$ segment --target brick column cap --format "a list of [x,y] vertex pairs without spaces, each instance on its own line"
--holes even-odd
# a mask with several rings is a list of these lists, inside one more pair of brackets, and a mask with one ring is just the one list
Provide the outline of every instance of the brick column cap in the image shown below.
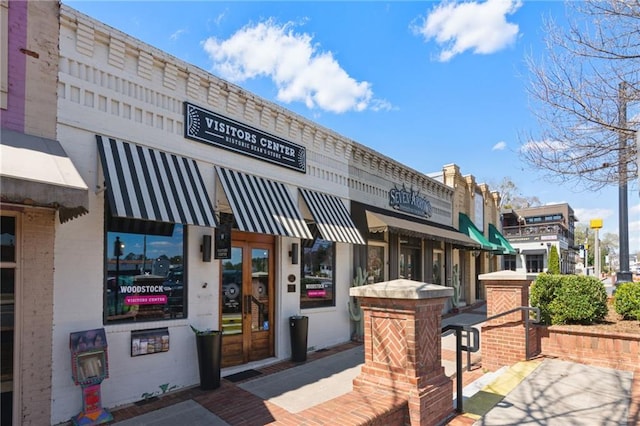
[[404,279],[397,279],[395,280],[382,282],[356,287],[351,287],[349,291],[350,296],[361,297],[399,299],[428,299],[443,298],[453,296],[453,288],[434,284],[420,282]]
[[537,274],[533,274],[524,272],[520,272],[509,270],[500,271],[482,274],[478,276],[479,280],[484,281],[535,281]]

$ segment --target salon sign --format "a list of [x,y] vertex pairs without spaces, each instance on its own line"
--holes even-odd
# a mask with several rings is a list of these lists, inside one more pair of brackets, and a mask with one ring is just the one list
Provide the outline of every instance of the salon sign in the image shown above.
[[306,149],[302,146],[283,139],[189,103],[184,102],[185,138],[212,145],[229,150],[301,172],[306,174]]
[[428,199],[412,188],[408,190],[403,183],[402,188],[394,187],[389,192],[389,205],[396,210],[426,218],[430,218],[433,213],[431,204]]

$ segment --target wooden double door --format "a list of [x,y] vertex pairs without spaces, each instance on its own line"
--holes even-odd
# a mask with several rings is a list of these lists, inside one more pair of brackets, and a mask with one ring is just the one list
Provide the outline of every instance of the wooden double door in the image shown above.
[[274,326],[275,236],[239,232],[233,231],[232,238],[231,258],[222,261],[220,325],[222,332],[222,367],[228,367],[274,356]]

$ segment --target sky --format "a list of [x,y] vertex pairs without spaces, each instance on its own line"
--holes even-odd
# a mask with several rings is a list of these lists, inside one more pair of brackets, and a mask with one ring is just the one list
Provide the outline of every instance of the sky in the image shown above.
[[[618,233],[618,186],[595,192],[548,182],[540,171],[532,169],[519,156],[524,134],[535,134],[538,124],[532,115],[526,88],[530,83],[526,57],[541,58],[545,53],[543,19],[565,20],[565,5],[559,1],[533,1],[499,0],[456,2],[416,1],[321,1],[258,1],[76,1],[63,0],[64,4],[283,107],[423,173],[440,172],[445,164],[457,163],[463,175],[473,175],[478,183],[487,183],[493,191],[507,177],[517,186],[517,196],[536,197],[544,204],[569,203],[582,225],[600,217],[605,225],[599,234]],[[637,182],[628,187],[630,256],[640,251],[640,200]]]

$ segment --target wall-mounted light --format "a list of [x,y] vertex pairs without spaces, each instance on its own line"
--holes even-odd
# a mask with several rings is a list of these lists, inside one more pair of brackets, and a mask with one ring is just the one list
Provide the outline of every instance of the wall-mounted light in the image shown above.
[[473,257],[477,257],[476,258],[480,255],[480,251],[478,250],[472,250],[471,253],[473,256]]
[[203,235],[202,246],[201,244],[202,260],[204,262],[210,262],[211,260],[211,239],[212,241],[211,235]]
[[299,261],[299,247],[298,243],[292,243],[291,246],[291,251],[289,251],[289,255],[291,259],[291,263],[294,265],[297,265]]

